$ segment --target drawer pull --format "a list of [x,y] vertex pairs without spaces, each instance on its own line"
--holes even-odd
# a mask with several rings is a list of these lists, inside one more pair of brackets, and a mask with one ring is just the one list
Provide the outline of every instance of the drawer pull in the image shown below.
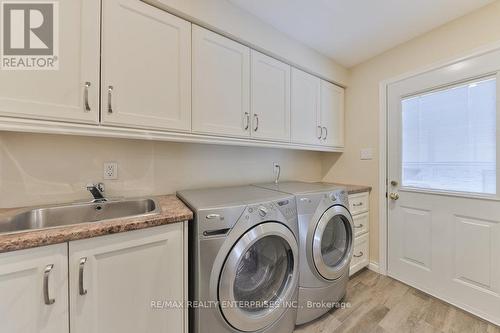
[[354,255],[355,258],[358,258],[363,257],[364,253],[361,251],[359,255]]
[[206,219],[220,219],[220,215],[218,214],[210,214],[206,216]]
[[85,264],[87,261],[87,257],[84,257],[80,259],[79,266],[79,295],[82,296],[86,295],[87,294],[87,290],[84,287],[84,268]]
[[357,229],[363,228],[364,226],[364,224],[359,224],[361,225],[355,225],[354,227]]
[[51,305],[55,303],[55,299],[51,299],[49,295],[49,279],[50,273],[54,267],[54,264],[49,264],[51,265],[47,265],[44,271],[43,285],[44,303],[47,305]]
[[358,207],[363,206],[363,203],[361,202],[359,203],[357,203],[353,204],[353,207]]

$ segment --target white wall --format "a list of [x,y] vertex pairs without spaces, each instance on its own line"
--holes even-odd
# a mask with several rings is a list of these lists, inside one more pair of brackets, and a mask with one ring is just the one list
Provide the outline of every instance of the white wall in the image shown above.
[[261,20],[226,0],[144,0],[167,10],[172,13],[194,22],[198,22],[211,29],[245,43],[256,49],[267,53],[271,55],[333,82],[343,85],[347,85],[348,71],[331,59],[304,45],[292,39]]
[[367,147],[373,147],[377,158],[379,149],[378,145],[379,139],[379,83],[384,80],[431,65],[436,62],[447,60],[453,57],[460,56],[486,44],[500,41],[500,0],[472,13],[462,17],[421,36],[403,44],[351,69],[350,83],[346,93],[346,152],[341,155],[325,155],[323,159],[323,168],[326,181],[335,181],[371,185],[374,189],[371,196],[370,229],[370,255],[372,261],[379,261],[378,220],[379,163],[378,158],[370,161],[360,161],[360,149]]
[[106,196],[138,196],[156,194],[169,194],[181,189],[241,184],[260,182],[268,182],[273,180],[273,162],[279,162],[282,167],[282,179],[299,179],[313,181],[318,181],[322,178],[320,153],[278,149],[252,148],[115,139],[70,136],[15,133],[2,132],[0,136],[0,208],[16,207],[28,205],[65,202],[90,199],[90,195],[84,188],[87,183],[103,181],[103,164],[106,160],[119,162],[119,180],[106,182]]

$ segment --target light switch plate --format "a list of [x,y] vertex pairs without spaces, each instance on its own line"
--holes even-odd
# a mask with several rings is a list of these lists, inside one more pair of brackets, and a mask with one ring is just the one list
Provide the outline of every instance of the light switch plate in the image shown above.
[[373,148],[362,148],[360,154],[360,159],[363,160],[372,160],[373,158]]

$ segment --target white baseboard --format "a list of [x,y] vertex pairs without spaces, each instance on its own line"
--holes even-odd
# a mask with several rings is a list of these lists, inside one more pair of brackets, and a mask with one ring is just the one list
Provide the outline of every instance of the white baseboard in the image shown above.
[[370,262],[368,266],[368,269],[373,271],[377,273],[380,273],[380,270],[379,263],[375,262]]

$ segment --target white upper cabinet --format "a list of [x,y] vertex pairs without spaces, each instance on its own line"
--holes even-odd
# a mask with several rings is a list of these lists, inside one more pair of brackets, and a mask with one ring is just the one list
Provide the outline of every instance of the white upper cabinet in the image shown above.
[[321,143],[320,108],[320,79],[314,76],[292,67],[292,86],[291,103],[292,113],[291,117],[292,137],[292,142],[296,143],[317,145]]
[[[99,92],[100,6],[100,0],[66,0],[57,2],[59,14],[54,10],[55,31],[53,42],[58,69],[54,70],[37,69],[25,70],[10,70],[2,69],[0,75],[0,116],[16,117],[84,123],[97,123],[99,119],[99,111],[98,96]],[[23,42],[21,46],[25,48],[32,46],[21,38]]]
[[192,36],[193,40],[193,52],[192,63],[193,73],[192,118],[193,132],[226,136],[241,137],[250,137],[250,48],[193,24]]
[[69,332],[68,289],[67,244],[59,244],[37,248],[0,254],[0,332],[11,333],[65,333]]
[[344,147],[344,89],[328,82],[321,80],[321,101],[320,105],[321,109],[321,119],[320,123],[323,130],[322,137],[322,141],[324,145],[332,147],[337,147],[341,148]]
[[290,66],[284,63],[256,51],[252,50],[251,55],[251,91],[252,137],[263,139],[281,141],[290,141]]
[[[187,332],[186,321],[187,309],[179,307],[187,300],[186,270],[187,256],[183,223],[176,223],[168,225],[88,239],[69,242],[69,264],[71,329],[71,333],[105,333],[118,332],[122,333],[155,332],[163,332],[182,333]],[[155,301],[173,301],[178,307],[155,309],[151,304]]]
[[104,0],[103,4],[102,69],[102,85],[101,89],[102,103],[102,124],[131,127],[185,131],[191,131],[191,23],[137,0]]

